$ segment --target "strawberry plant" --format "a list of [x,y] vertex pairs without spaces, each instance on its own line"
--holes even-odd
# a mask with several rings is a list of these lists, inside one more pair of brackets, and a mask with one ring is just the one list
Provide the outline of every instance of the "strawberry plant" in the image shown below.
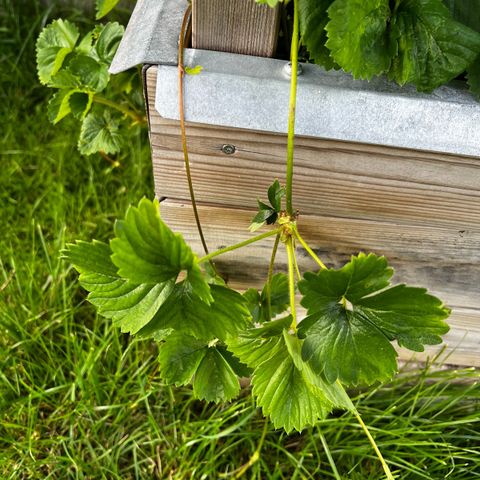
[[[98,25],[81,37],[79,27],[67,20],[58,19],[43,29],[37,41],[37,69],[40,82],[45,85],[56,90],[48,105],[47,114],[50,121],[55,124],[72,114],[81,124],[78,146],[79,150],[84,156],[99,152],[106,156],[119,153],[122,148],[126,129],[134,125],[142,125],[146,124],[138,72],[126,72],[111,78],[108,70],[124,32],[124,27],[115,22]],[[97,1],[97,19],[110,11],[116,2]]]
[[[397,371],[397,354],[394,344],[416,351],[423,351],[425,345],[438,345],[449,328],[445,322],[450,310],[423,288],[391,284],[393,270],[382,255],[360,253],[339,269],[328,268],[303,238],[301,222],[293,204],[294,136],[301,9],[305,1],[293,0],[292,66],[286,178],[285,188],[276,179],[267,192],[268,202],[259,201],[259,209],[250,226],[251,232],[263,228],[267,230],[237,244],[209,253],[196,207],[189,165],[183,114],[183,92],[181,88],[179,98],[186,171],[198,228],[205,247],[205,255],[197,256],[179,233],[174,233],[162,219],[160,203],[143,198],[136,206],[131,206],[123,219],[116,222],[113,237],[109,243],[79,241],[68,245],[63,255],[78,271],[81,285],[89,292],[88,298],[101,315],[112,320],[122,331],[158,342],[160,373],[165,382],[175,385],[192,385],[195,397],[210,402],[228,402],[240,393],[240,377],[250,377],[254,400],[276,428],[283,428],[286,432],[301,431],[329,415],[335,409],[348,410],[355,415],[380,459],[387,478],[392,479],[393,475],[346,390],[350,386],[367,386],[390,379]],[[243,294],[227,286],[215,269],[215,259],[222,254],[248,246],[266,238],[272,238],[272,250],[265,285],[260,292],[251,288]],[[297,262],[297,246],[303,247],[317,264],[317,271],[300,272]],[[288,273],[275,273],[275,259],[279,247],[287,249]],[[181,86],[183,77],[183,40],[188,18],[187,11],[179,44],[179,81]],[[297,294],[308,315],[302,320],[297,313]]]

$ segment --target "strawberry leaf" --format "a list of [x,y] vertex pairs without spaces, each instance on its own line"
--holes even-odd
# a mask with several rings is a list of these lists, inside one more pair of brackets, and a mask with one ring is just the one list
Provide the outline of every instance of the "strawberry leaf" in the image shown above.
[[[272,279],[270,295],[271,299],[270,303],[272,316],[275,316],[284,312],[289,308],[289,294],[288,279],[287,275],[280,273],[277,274],[273,275]],[[260,293],[255,289],[249,289],[244,293],[244,297],[247,301],[248,307],[254,322],[265,322],[271,320],[268,315],[267,286],[265,285]]]
[[104,17],[105,16],[118,4],[119,0],[96,0],[96,19],[98,20]]
[[94,240],[90,243],[79,241],[75,244],[69,244],[63,253],[63,257],[71,262],[80,274],[80,284],[89,292],[88,299],[92,304],[96,306],[100,314],[113,320],[115,324],[121,328],[122,332],[129,332],[133,334],[150,322],[160,306],[167,299],[174,287],[174,282],[170,281],[154,284],[138,284],[120,277],[115,266],[110,259],[111,251],[109,245]]
[[334,0],[299,0],[299,7],[300,25],[302,40],[310,55],[310,59],[321,65],[327,70],[340,68],[331,57],[329,49],[325,45],[327,41],[327,33],[325,28],[329,20],[327,11]]
[[343,389],[339,384],[329,385],[313,372],[309,366],[300,356],[301,340],[287,333],[286,324],[292,319],[287,318],[271,322],[260,329],[251,329],[229,342],[229,349],[254,371],[252,379],[253,388],[252,392],[264,414],[269,416],[276,428],[284,428],[288,434],[293,430],[301,431],[308,426],[314,425],[317,421],[326,417],[334,407],[353,408]]
[[384,257],[360,254],[339,270],[326,269],[316,273],[307,273],[298,285],[303,297],[301,302],[309,314],[299,325],[299,335],[305,339],[302,351],[303,358],[308,361],[316,372],[323,374],[331,384],[338,378],[345,384],[367,384],[389,379],[397,369],[396,352],[390,342],[397,339],[398,345],[421,352],[426,344],[437,344],[442,342],[441,336],[449,330],[444,320],[449,316],[449,311],[440,300],[426,293],[425,289],[399,285],[388,288],[393,271],[388,266]]
[[110,65],[117,50],[124,33],[124,27],[116,22],[110,22],[105,25],[99,30],[96,32],[97,38],[94,47],[100,61],[108,66]]
[[124,140],[122,133],[120,131],[120,121],[107,110],[93,109],[85,118],[82,124],[78,145],[79,152],[85,155],[90,155],[101,151],[107,154],[113,154],[120,151]]
[[392,64],[389,77],[395,80],[401,85],[408,83],[414,83],[419,91],[431,91],[438,86],[451,80],[464,71],[475,59],[480,52],[480,34],[452,18],[448,9],[440,0],[404,0],[397,3],[391,26],[393,38],[398,42],[398,54]]
[[67,55],[72,52],[79,37],[79,32],[76,26],[72,23],[66,20],[59,19],[54,21],[43,30],[37,40],[36,47],[36,55],[38,76],[42,84],[48,84],[53,76],[60,70]]
[[388,22],[391,14],[388,0],[335,0],[328,10],[330,20],[325,27],[328,35],[326,46],[330,49],[332,58],[345,70],[352,73],[355,78],[370,79],[374,76],[388,71],[392,58],[395,53],[395,45],[388,36]]
[[152,337],[158,340],[162,340],[173,330],[187,334],[206,341],[217,339],[224,340],[237,334],[251,324],[251,318],[244,299],[240,294],[229,288],[217,285],[210,285],[212,300],[210,305],[201,300],[194,292],[191,286],[186,280],[176,285],[172,294],[162,307],[158,311],[153,320],[140,331],[139,335],[143,337]]

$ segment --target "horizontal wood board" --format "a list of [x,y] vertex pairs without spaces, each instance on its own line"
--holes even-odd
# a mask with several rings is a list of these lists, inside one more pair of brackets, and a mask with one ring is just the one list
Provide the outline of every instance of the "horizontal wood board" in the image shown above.
[[266,5],[261,5],[252,0],[192,0],[192,44],[193,48],[267,57],[273,56],[277,41],[280,17],[280,7],[271,8]]
[[[386,256],[396,271],[395,281],[422,285],[441,297],[453,310],[450,322],[452,329],[447,338],[450,363],[480,366],[480,159],[300,137],[297,141],[294,203],[300,211],[299,229],[328,265],[338,267],[359,251],[372,251]],[[282,135],[200,125],[188,125],[188,136],[193,178],[208,242],[212,250],[249,238],[247,228],[255,210],[257,197],[265,199],[267,187],[275,177],[283,180],[286,139]],[[167,199],[162,203],[162,215],[175,230],[182,232],[197,251],[201,250],[192,215],[183,163],[178,122],[160,118],[154,107],[156,68],[150,67],[146,75],[156,196]],[[229,278],[232,286],[239,288],[262,284],[265,278],[269,252],[268,240],[249,249],[234,252],[219,260],[219,266]],[[302,249],[298,249],[301,270],[316,268]],[[224,144],[236,145],[235,155],[227,155],[221,150]],[[285,268],[285,255],[279,254],[279,268]],[[403,352],[404,359],[412,352]]]

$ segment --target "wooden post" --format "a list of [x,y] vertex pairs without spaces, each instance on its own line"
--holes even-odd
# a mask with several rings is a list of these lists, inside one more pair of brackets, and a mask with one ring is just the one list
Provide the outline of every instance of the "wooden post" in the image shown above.
[[192,0],[192,44],[193,48],[267,57],[272,57],[275,52],[279,27],[280,13],[279,6],[273,9],[265,5],[261,5],[252,0]]

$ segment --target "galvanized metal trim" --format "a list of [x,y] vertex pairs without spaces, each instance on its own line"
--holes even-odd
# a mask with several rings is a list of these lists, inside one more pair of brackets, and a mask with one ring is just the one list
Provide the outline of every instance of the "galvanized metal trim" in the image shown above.
[[178,60],[178,40],[184,14],[188,4],[188,0],[138,0],[119,47],[109,70],[113,74],[121,72],[140,64],[153,64],[176,65]]
[[[296,130],[298,135],[440,152],[480,157],[480,104],[464,89],[445,85],[431,94],[418,93],[410,86],[400,87],[384,78],[378,78],[369,82],[356,80],[342,72],[333,71],[327,72],[317,65],[303,64],[303,72],[299,79]],[[284,69],[285,61],[217,52],[187,49],[184,62],[190,66],[200,65],[204,68],[198,76],[186,76],[185,91],[186,121],[280,133],[287,133],[289,79]],[[178,75],[176,67],[159,65],[155,108],[165,118],[178,119]]]

